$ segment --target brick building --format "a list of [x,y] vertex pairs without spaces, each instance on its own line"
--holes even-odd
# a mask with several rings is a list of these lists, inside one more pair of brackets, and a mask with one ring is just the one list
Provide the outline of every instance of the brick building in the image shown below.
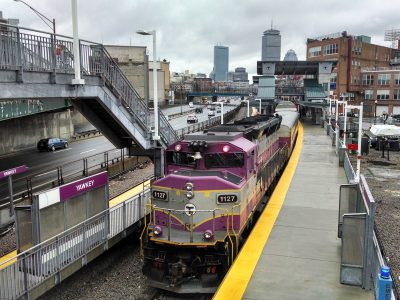
[[369,68],[379,68],[383,67],[388,68],[395,59],[400,56],[400,50],[390,48],[378,45],[372,44],[369,36],[349,36],[345,30],[344,32],[324,36],[307,40],[307,61],[328,61],[330,60],[337,61],[337,65],[333,71],[330,80],[330,87],[331,93],[348,101],[354,101],[354,105],[364,101],[364,110],[366,115],[374,113],[375,100],[369,99],[365,103],[362,70]]
[[362,89],[361,94],[363,101],[365,107],[371,107],[371,109],[365,113],[366,115],[375,116],[380,116],[384,111],[390,114],[400,114],[400,67],[379,67],[377,68],[365,68],[361,70]]

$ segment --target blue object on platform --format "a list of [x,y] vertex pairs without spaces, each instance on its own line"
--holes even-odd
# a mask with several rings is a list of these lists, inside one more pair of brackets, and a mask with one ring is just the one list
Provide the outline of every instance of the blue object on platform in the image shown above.
[[380,274],[378,274],[378,278],[377,291],[376,296],[377,300],[391,300],[392,286],[392,280],[390,274],[390,268],[386,266],[382,266]]

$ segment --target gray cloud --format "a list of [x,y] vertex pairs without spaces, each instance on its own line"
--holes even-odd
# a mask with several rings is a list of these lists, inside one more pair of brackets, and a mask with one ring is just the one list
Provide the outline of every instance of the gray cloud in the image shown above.
[[[371,36],[374,43],[390,46],[383,39],[384,29],[400,28],[400,22],[394,0],[383,0],[321,1],[301,0],[295,1],[249,0],[245,1],[213,0],[171,0],[167,1],[155,0],[79,0],[78,4],[79,8],[79,31],[82,38],[107,44],[136,45],[147,45],[151,49],[151,37],[138,36],[135,31],[139,29],[157,29],[157,57],[171,61],[171,71],[211,72],[213,62],[213,46],[219,44],[230,47],[230,69],[240,66],[246,67],[249,73],[256,73],[256,62],[261,56],[261,38],[263,31],[270,28],[272,18],[275,28],[281,30],[282,40],[282,59],[287,50],[294,49],[300,59],[305,59],[306,38],[347,30],[351,34],[362,34]],[[57,23],[57,32],[68,35],[72,35],[71,18],[71,0],[24,0],[50,18],[55,18]],[[35,14],[22,4],[9,0],[0,0],[0,6],[5,18],[19,18],[21,26],[39,29],[46,29],[45,25]]]

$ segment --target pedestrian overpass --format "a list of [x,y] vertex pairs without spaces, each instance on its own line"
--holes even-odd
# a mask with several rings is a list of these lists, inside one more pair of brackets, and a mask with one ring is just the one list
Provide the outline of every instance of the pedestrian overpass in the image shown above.
[[[28,99],[67,100],[79,111],[118,148],[128,148],[131,155],[147,155],[162,162],[161,149],[177,140],[177,135],[164,115],[159,110],[159,130],[160,140],[153,140],[154,117],[135,89],[106,50],[101,44],[80,40],[80,58],[75,58],[73,54],[73,38],[4,24],[8,29],[0,32],[0,100]],[[85,81],[84,85],[71,84],[74,77],[74,63],[76,59],[80,60],[82,77]],[[160,174],[162,170],[162,164],[156,164],[156,174]]]

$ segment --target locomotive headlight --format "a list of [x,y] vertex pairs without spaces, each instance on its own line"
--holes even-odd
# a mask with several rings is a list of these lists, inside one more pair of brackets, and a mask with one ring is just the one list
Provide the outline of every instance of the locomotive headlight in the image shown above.
[[162,227],[158,225],[157,225],[153,228],[153,232],[155,236],[161,236],[163,231],[162,232]]
[[209,241],[213,239],[214,235],[212,231],[213,230],[206,230],[203,235],[204,239],[205,240]]
[[193,191],[193,187],[194,187],[192,183],[188,182],[187,184],[186,182],[185,189],[188,191]]
[[193,183],[189,182],[185,184],[185,191],[186,189],[185,195],[187,198],[188,199],[192,199],[194,196],[193,187],[194,189]]

